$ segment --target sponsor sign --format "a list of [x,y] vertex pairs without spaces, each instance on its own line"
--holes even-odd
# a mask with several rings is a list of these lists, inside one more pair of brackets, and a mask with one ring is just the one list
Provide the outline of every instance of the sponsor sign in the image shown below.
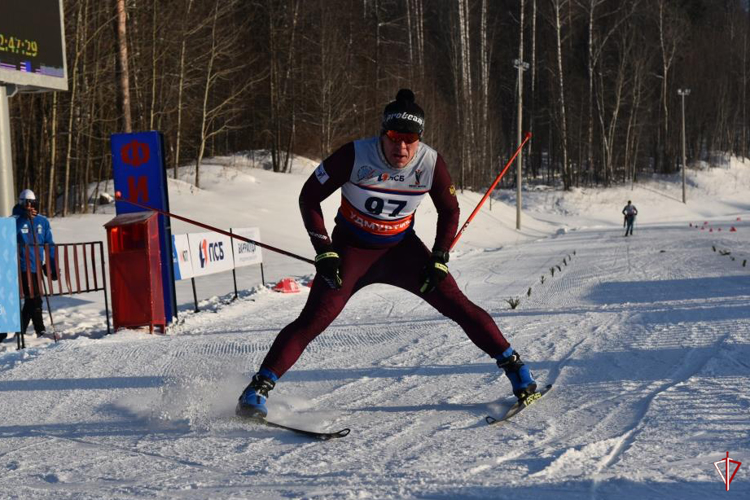
[[222,234],[210,232],[208,233],[193,233],[188,235],[191,263],[194,277],[202,276],[231,270],[233,267],[232,250],[230,238]]
[[[124,199],[169,212],[169,207],[163,137],[157,130],[145,132],[112,134],[110,144],[112,156],[113,175],[115,191],[120,191]],[[173,253],[171,246],[171,225],[168,218],[160,214],[158,218],[159,222],[159,235],[165,316],[168,323],[176,313],[176,299],[172,275],[174,267],[170,263]],[[117,200],[115,206],[117,215],[147,211],[145,209]]]
[[173,263],[175,280],[189,279],[194,277],[190,253],[190,244],[187,234],[181,234],[179,235],[173,235]]
[[[254,244],[246,242],[236,239],[232,239],[233,245],[234,264],[236,268],[258,264],[262,263],[261,247]],[[259,228],[232,228],[233,233],[255,241],[260,242],[260,232]]]
[[15,218],[0,218],[0,332],[15,332],[20,331],[20,305],[17,254],[16,223]]

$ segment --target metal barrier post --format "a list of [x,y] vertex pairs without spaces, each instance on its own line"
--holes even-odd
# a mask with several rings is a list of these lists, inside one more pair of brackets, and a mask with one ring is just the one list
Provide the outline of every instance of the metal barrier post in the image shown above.
[[104,257],[103,246],[102,242],[98,242],[100,253],[101,263],[102,261],[101,272],[102,280],[105,299],[105,312],[107,328],[107,334],[110,335],[111,331],[109,315],[108,296],[107,288],[106,275],[104,263]]

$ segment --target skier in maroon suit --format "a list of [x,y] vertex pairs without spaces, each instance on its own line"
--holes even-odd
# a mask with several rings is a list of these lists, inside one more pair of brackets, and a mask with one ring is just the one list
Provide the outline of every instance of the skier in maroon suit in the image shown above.
[[[299,317],[280,332],[251,382],[240,397],[236,412],[241,416],[263,418],[267,415],[266,400],[275,383],[297,360],[308,344],[336,318],[352,295],[365,286],[375,283],[391,284],[420,296],[442,314],[459,324],[474,344],[496,360],[510,380],[516,397],[521,401],[536,391],[536,384],[528,368],[512,348],[488,313],[470,301],[461,291],[448,271],[449,249],[458,227],[459,209],[454,187],[444,160],[435,150],[420,141],[424,128],[424,111],[416,104],[414,93],[403,88],[385,109],[380,136],[349,142],[323,161],[303,186],[299,200],[303,220],[317,254],[315,261],[317,272],[306,304]],[[430,196],[438,212],[437,235],[431,252],[413,231],[414,213],[425,195]],[[340,188],[342,197],[332,237],[326,231],[320,203]]]

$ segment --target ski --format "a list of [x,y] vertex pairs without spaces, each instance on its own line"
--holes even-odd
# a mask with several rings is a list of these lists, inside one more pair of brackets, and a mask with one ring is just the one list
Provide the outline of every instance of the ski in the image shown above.
[[498,424],[506,421],[510,419],[522,411],[522,410],[538,401],[552,389],[552,384],[548,384],[542,389],[529,396],[522,402],[517,402],[507,410],[505,414],[499,418],[496,418],[492,416],[486,416],[485,421],[486,419],[487,424],[492,425]]
[[263,419],[262,422],[265,425],[276,428],[284,429],[300,435],[320,440],[328,440],[346,437],[350,432],[350,428],[346,428],[333,432],[323,432],[311,431],[281,424]]
[[312,431],[282,424],[268,420],[264,418],[240,417],[242,420],[250,422],[290,431],[296,434],[311,438],[325,441],[333,439],[342,438],[346,436],[350,433],[350,429],[346,428],[333,432],[324,432]]

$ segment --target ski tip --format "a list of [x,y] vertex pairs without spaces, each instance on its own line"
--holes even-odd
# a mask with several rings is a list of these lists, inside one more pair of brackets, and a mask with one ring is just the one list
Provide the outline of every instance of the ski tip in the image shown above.
[[326,441],[334,439],[342,438],[346,436],[350,433],[350,428],[346,428],[335,432],[325,433],[327,432],[318,433],[314,433],[308,434],[312,437],[314,437],[320,440]]

